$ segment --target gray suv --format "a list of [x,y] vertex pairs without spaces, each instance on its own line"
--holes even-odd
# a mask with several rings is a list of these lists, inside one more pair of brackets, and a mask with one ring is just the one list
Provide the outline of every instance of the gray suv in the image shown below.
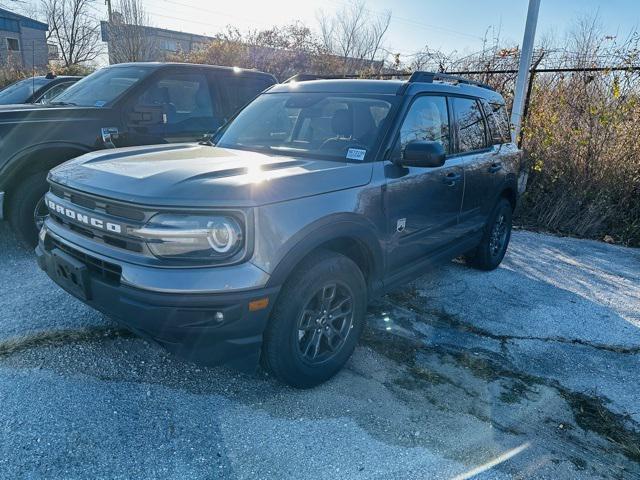
[[517,203],[521,153],[510,139],[503,97],[488,87],[453,77],[418,71],[409,81],[335,80],[292,82],[271,87],[236,115],[210,142],[136,147],[87,154],[51,170],[46,201],[50,214],[39,235],[38,263],[63,289],[146,337],[191,360],[207,364],[229,363],[244,368],[261,364],[282,381],[297,387],[312,387],[332,377],[351,356],[363,327],[368,300],[416,277],[438,263],[464,254],[469,264],[487,271],[499,266],[510,239],[512,213]]

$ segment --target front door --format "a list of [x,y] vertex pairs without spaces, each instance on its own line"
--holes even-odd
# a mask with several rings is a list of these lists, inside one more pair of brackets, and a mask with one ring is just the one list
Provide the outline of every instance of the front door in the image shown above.
[[442,144],[447,154],[452,152],[451,132],[448,103],[446,96],[425,95],[415,98],[401,125],[391,159],[385,165],[386,186],[385,205],[388,226],[387,251],[388,276],[401,275],[403,270],[435,253],[441,248],[454,240],[464,191],[464,179],[463,159],[449,156],[442,167],[432,168],[404,167],[396,163],[400,159],[407,144],[412,141],[436,141]]

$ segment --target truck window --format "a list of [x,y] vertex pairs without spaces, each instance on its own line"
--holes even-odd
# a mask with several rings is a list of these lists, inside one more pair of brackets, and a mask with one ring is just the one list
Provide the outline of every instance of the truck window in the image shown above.
[[457,127],[458,137],[458,151],[461,153],[484,149],[488,144],[486,136],[486,131],[485,122],[478,102],[474,99],[457,97],[453,97],[453,103]]
[[443,147],[446,153],[449,153],[450,147],[450,132],[448,111],[446,98],[438,96],[423,96],[417,98],[411,106],[404,120],[400,130],[400,151],[404,150],[407,144],[412,141],[432,141],[440,143]]
[[37,99],[37,103],[47,103],[53,99],[60,94],[75,82],[63,82],[65,83],[60,83],[52,87]]
[[254,98],[264,90],[274,83],[265,77],[234,77],[226,76],[217,76],[217,81],[220,91],[220,97],[226,99],[227,107],[224,117],[228,118]]
[[169,132],[178,133],[185,131],[201,130],[204,132],[214,130],[218,126],[215,121],[214,108],[207,80],[204,74],[191,73],[164,72],[151,82],[147,89],[138,97],[134,104],[134,109],[138,107],[161,106],[166,117],[166,128]]
[[79,106],[96,107],[103,107],[116,99],[129,89],[152,72],[154,68],[147,66],[131,66],[121,67],[107,67],[97,71],[74,84],[60,94],[55,99],[56,103],[66,103]]

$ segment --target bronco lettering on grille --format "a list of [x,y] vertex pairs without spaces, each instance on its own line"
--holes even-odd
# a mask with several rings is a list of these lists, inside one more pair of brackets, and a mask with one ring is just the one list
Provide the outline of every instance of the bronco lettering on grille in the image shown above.
[[122,226],[116,223],[108,222],[101,219],[92,217],[73,210],[58,204],[47,198],[46,203],[51,211],[67,217],[80,223],[91,226],[91,227],[115,233],[122,233]]

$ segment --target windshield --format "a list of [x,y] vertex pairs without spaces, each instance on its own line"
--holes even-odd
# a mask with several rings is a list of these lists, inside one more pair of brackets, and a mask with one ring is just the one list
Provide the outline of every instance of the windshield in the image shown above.
[[343,95],[332,93],[286,93],[263,94],[243,110],[228,126],[216,143],[219,147],[264,151],[271,153],[308,155],[341,160],[364,161],[375,145],[392,105],[391,100],[382,96]]
[[0,91],[0,104],[4,105],[25,103],[34,92],[50,81],[48,79],[41,77],[36,77],[34,78],[28,78],[12,84]]
[[106,105],[114,100],[140,80],[152,72],[152,68],[144,66],[133,66],[129,67],[119,67],[105,68],[94,73],[77,82],[61,94],[56,97],[52,104],[65,104],[81,106],[90,106],[101,107]]

